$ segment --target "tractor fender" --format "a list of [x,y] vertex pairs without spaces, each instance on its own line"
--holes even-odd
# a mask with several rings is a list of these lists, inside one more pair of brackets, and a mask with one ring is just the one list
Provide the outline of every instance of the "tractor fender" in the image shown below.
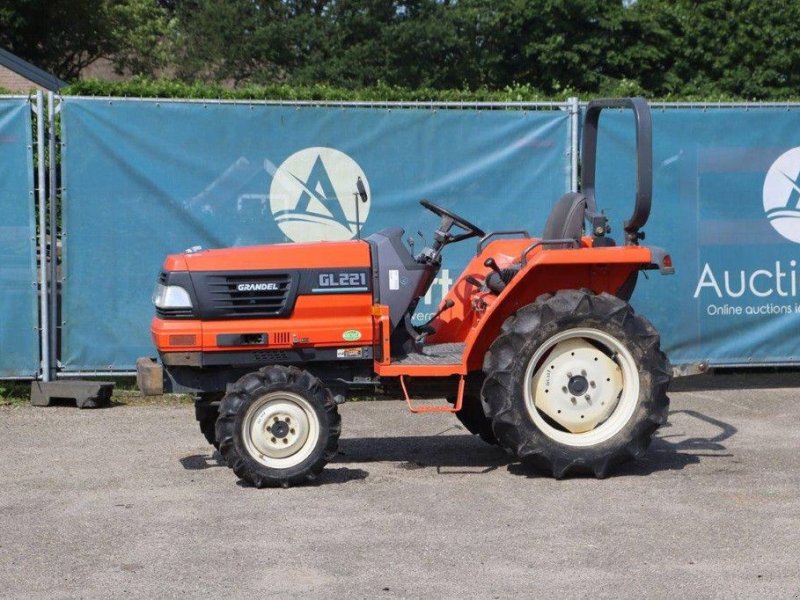
[[497,336],[505,320],[521,308],[533,302],[542,294],[553,293],[563,289],[588,289],[596,293],[606,292],[615,295],[620,291],[629,295],[633,290],[621,290],[639,270],[654,268],[654,260],[657,265],[661,257],[654,257],[648,247],[634,246],[616,247],[584,247],[577,249],[548,249],[532,254],[518,275],[511,280],[493,302],[488,305],[482,318],[466,335],[463,359],[467,371],[476,371],[482,368],[484,354]]

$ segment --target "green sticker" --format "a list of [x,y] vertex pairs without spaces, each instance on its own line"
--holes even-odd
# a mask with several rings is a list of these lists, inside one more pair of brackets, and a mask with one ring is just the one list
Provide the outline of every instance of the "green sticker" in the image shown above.
[[342,337],[345,341],[356,341],[361,339],[362,335],[360,331],[351,329],[343,332]]

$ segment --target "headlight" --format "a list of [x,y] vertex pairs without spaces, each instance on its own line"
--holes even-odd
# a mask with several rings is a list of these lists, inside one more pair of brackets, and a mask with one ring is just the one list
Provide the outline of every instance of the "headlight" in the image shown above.
[[193,307],[189,293],[183,287],[172,285],[165,285],[161,283],[157,283],[153,295],[152,300],[155,307],[160,309],[181,308],[191,308]]

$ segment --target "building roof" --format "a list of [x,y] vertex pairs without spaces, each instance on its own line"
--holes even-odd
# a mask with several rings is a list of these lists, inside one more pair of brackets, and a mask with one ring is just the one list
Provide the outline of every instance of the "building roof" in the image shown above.
[[40,87],[50,91],[58,91],[59,89],[68,85],[67,83],[55,76],[37,67],[0,47],[0,64],[35,84]]

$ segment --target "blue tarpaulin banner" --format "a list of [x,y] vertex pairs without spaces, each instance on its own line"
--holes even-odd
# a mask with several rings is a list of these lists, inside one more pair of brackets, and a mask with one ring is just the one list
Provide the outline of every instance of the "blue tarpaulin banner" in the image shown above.
[[0,325],[0,377],[23,377],[36,376],[39,366],[35,240],[33,178],[32,137],[30,104],[26,99],[0,98],[0,215]]
[[[195,246],[207,248],[268,243],[354,238],[360,222],[363,236],[386,227],[399,226],[415,239],[417,252],[424,244],[417,231],[430,241],[438,219],[417,204],[423,197],[457,212],[487,231],[525,228],[539,236],[552,204],[569,188],[569,114],[565,111],[281,106],[170,101],[104,100],[66,97],[62,103],[64,252],[62,362],[66,370],[133,369],[136,357],[155,354],[149,334],[152,290],[164,256]],[[475,251],[475,239],[446,248],[444,266],[431,291],[417,307],[417,321],[429,315]],[[369,193],[369,202],[355,205],[356,177],[361,177]]]
[[[653,110],[654,190],[652,214],[646,227],[646,243],[665,247],[672,255],[677,274],[667,278],[651,272],[649,282],[641,278],[631,302],[638,311],[650,318],[661,332],[665,348],[674,364],[708,361],[713,365],[785,364],[800,362],[800,154],[800,107],[670,108]],[[619,236],[623,220],[631,216],[634,185],[633,118],[630,112],[603,112],[600,125],[597,196],[598,206],[606,208]]]

